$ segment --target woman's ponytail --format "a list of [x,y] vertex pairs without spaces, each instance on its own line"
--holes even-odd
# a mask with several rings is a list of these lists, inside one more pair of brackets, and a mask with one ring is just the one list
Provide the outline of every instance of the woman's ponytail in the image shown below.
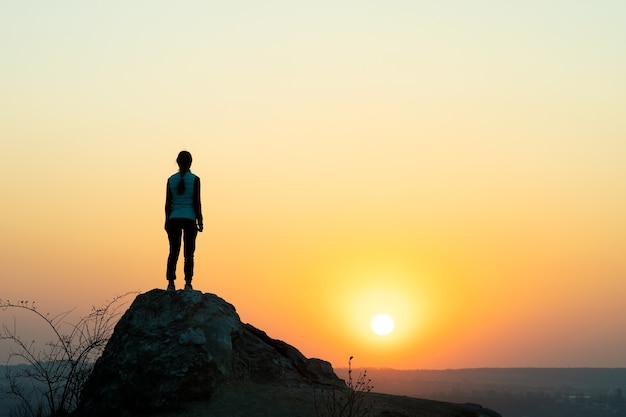
[[183,194],[186,190],[185,182],[184,181],[184,177],[185,173],[189,171],[192,162],[192,158],[191,154],[187,151],[181,151],[177,158],[177,164],[179,165],[180,173],[181,178],[177,186],[177,190],[178,194]]
[[186,189],[184,178],[184,176],[185,172],[181,172],[180,175],[180,180],[177,186],[177,190],[178,194],[183,195]]

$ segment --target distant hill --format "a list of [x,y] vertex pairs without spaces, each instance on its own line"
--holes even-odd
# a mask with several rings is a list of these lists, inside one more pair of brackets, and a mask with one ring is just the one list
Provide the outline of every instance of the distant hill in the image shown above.
[[[368,374],[375,384],[375,391],[398,395],[408,395],[417,396],[456,392],[461,393],[467,393],[474,390],[497,389],[501,391],[520,392],[536,390],[543,390],[555,392],[563,392],[580,390],[585,391],[608,391],[620,389],[626,393],[626,368],[483,368],[439,370],[403,370],[367,368]],[[336,373],[342,378],[347,376],[347,368],[336,368]]]
[[[525,416],[542,417],[618,417],[626,417],[626,368],[489,368],[442,370],[398,370],[373,368],[366,370],[376,392],[431,399],[456,403],[477,402],[488,408],[496,409],[506,417],[521,417]],[[335,369],[336,374],[343,378],[347,376],[347,369]],[[354,368],[352,372],[363,372]]]
[[[14,375],[21,374],[31,366],[27,365],[15,365],[13,366],[0,366],[0,417],[9,417],[11,411],[20,403],[17,399],[9,394],[9,383],[6,378],[8,372]],[[44,383],[35,381],[30,379],[27,384],[22,384],[29,388],[28,394],[30,395],[33,402],[40,398],[45,388]],[[26,382],[26,378],[18,378],[18,382]]]

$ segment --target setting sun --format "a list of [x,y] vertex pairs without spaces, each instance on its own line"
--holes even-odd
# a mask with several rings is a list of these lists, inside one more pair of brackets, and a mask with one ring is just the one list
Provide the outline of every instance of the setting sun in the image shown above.
[[382,336],[387,335],[393,331],[394,327],[394,322],[392,318],[388,315],[384,314],[380,314],[375,316],[372,320],[371,325],[372,330],[377,334]]

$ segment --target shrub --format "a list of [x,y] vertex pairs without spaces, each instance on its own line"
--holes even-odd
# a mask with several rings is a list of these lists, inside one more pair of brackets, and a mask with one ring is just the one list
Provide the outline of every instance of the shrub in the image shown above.
[[317,417],[365,417],[369,415],[374,403],[366,397],[370,393],[373,388],[371,381],[367,376],[367,371],[365,370],[359,374],[357,378],[353,378],[351,364],[353,357],[351,356],[348,362],[348,377],[346,389],[340,389],[333,387],[330,389],[322,389],[319,394],[314,391],[315,412]]
[[[121,309],[125,304],[126,298],[131,292],[105,302],[101,308],[92,307],[91,312],[74,323],[66,321],[72,310],[53,316],[41,313],[36,307],[35,303],[22,301],[15,303],[5,300],[0,300],[0,310],[17,309],[24,310],[33,315],[52,331],[52,340],[44,343],[42,347],[35,341],[25,341],[18,333],[15,320],[12,327],[3,324],[0,334],[0,341],[8,342],[11,346],[6,363],[7,367],[6,377],[8,381],[9,393],[20,401],[12,413],[14,417],[41,417],[45,415],[53,417],[67,415],[76,408],[83,385],[91,372],[96,359],[101,355],[121,314]],[[9,367],[16,363],[27,363],[26,367]]]

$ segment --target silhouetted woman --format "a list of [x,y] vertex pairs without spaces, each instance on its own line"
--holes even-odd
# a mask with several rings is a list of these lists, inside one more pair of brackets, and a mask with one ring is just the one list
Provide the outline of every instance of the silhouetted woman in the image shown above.
[[193,159],[188,151],[181,151],[176,160],[180,171],[170,176],[167,182],[165,210],[165,229],[168,235],[170,249],[167,264],[166,278],[169,282],[167,289],[171,291],[175,290],[176,268],[181,246],[181,236],[184,243],[184,259],[185,289],[192,289],[191,283],[194,270],[194,260],[195,244],[197,233],[203,231],[203,218],[201,209],[200,188],[200,179],[189,170]]

